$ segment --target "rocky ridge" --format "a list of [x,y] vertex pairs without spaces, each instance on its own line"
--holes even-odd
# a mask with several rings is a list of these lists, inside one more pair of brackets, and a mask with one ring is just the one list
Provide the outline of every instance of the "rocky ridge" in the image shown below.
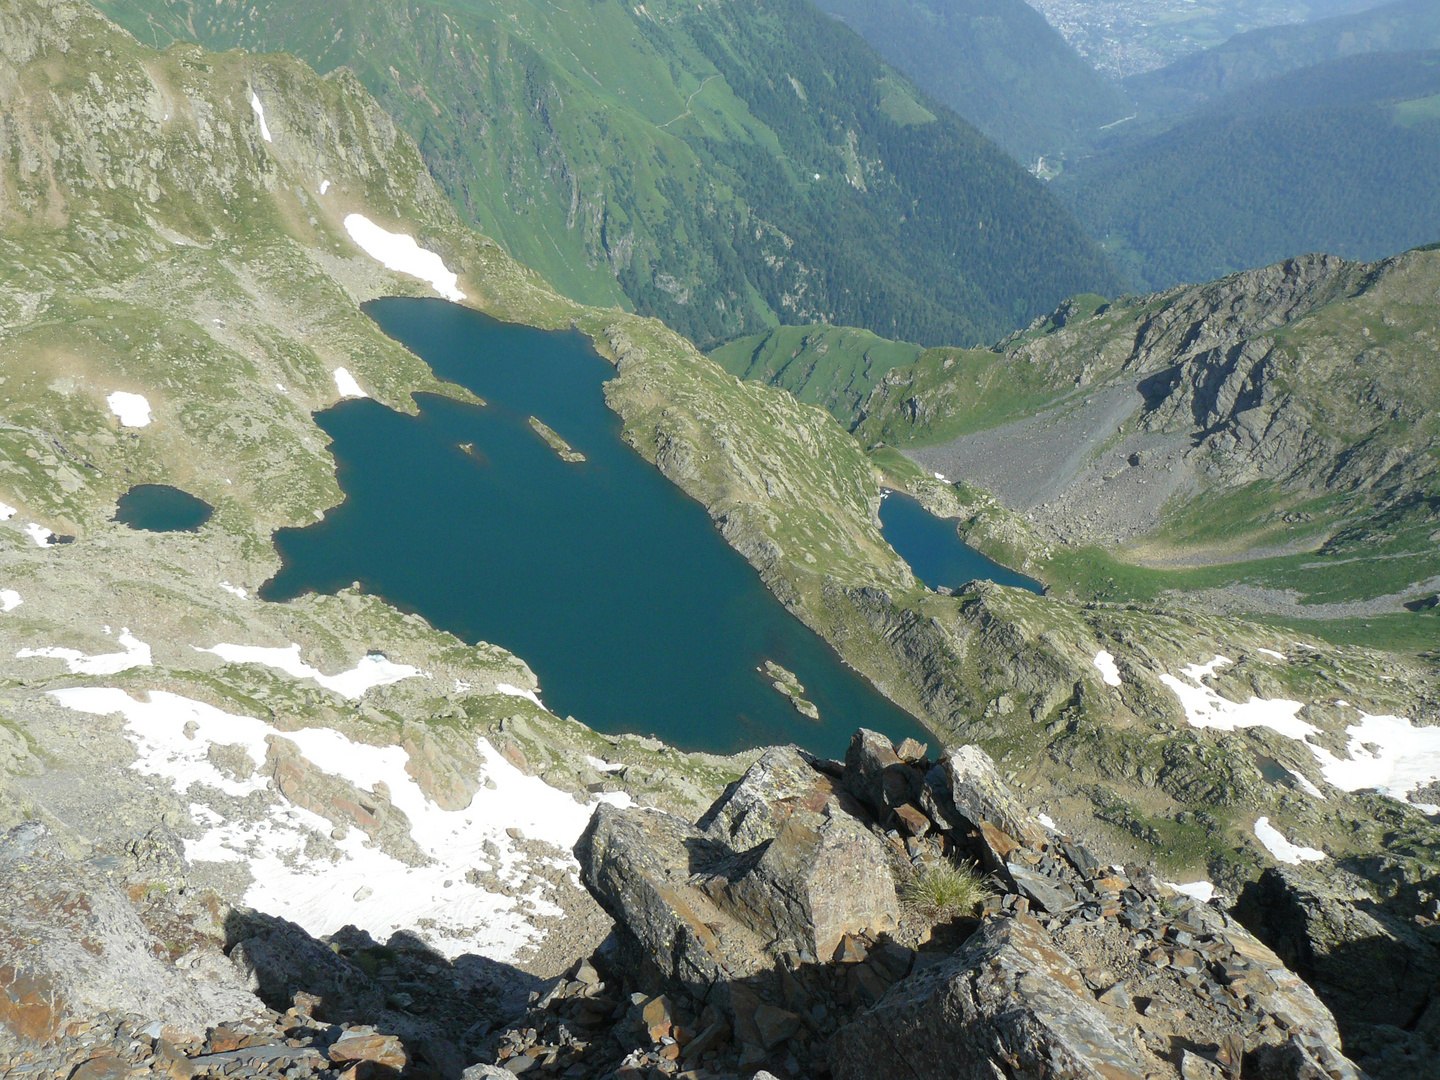
[[[0,844],[0,939],[8,943],[0,976],[0,1046],[16,1076],[441,1077],[733,1077],[989,1077],[999,1061],[1017,1068],[1059,1068],[1061,1075],[1193,1080],[1361,1077],[1355,1063],[1382,1080],[1429,1080],[1440,1046],[1440,924],[1405,903],[1436,914],[1434,897],[1413,889],[1398,903],[1288,870],[1265,874],[1233,904],[1222,894],[1203,904],[1139,865],[1113,866],[1030,812],[979,748],[961,745],[932,759],[925,746],[858,731],[844,762],[818,760],[790,746],[768,749],[693,823],[660,810],[599,805],[575,849],[584,882],[616,924],[601,947],[545,982],[474,955],[449,961],[407,930],[382,943],[350,926],[320,941],[273,915],[222,907],[186,882],[184,849],[162,828],[130,846],[123,858],[76,857],[42,824],[19,825]],[[917,902],[914,883],[966,863],[984,876],[985,887],[948,906]],[[1313,980],[1319,997],[1281,958]]]
[[[1317,254],[1150,296],[1101,304],[1073,300],[995,348],[998,362],[1025,388],[1048,388],[1050,401],[1028,418],[911,452],[924,469],[961,477],[993,493],[1053,542],[1116,544],[1150,537],[1174,515],[1167,499],[1195,503],[1203,494],[1273,484],[1273,493],[1257,492],[1249,526],[1254,548],[1287,543],[1316,546],[1358,511],[1374,515],[1431,494],[1436,463],[1435,434],[1426,422],[1429,388],[1411,375],[1431,363],[1437,254],[1421,249],[1368,265]],[[889,373],[868,404],[859,430],[869,437],[906,438],[954,412],[968,392],[936,365]],[[1034,464],[1029,469],[1008,467],[1018,446]],[[1310,506],[1328,495],[1345,511]]]
[[[919,746],[892,747],[881,735],[860,731],[844,763],[815,760],[790,747],[770,750],[693,825],[663,814],[600,808],[577,848],[586,884],[616,920],[618,936],[494,1040],[493,1061],[513,1073],[632,1077],[733,1075],[767,1067],[778,1075],[862,1077],[990,1077],[998,1067],[1079,1077],[1360,1077],[1342,1051],[1335,1021],[1321,1001],[1230,913],[1179,893],[1143,867],[1106,867],[1082,845],[1033,819],[978,748],[960,747],[931,762]],[[919,875],[966,858],[985,868],[991,893],[975,911],[923,912],[877,883]],[[835,836],[845,837],[845,860],[833,857]]]

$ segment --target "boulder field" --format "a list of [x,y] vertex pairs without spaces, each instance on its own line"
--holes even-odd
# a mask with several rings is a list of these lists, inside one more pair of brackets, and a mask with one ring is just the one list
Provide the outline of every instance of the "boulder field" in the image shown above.
[[[0,1055],[6,1076],[87,1080],[147,1075],[367,1080],[396,1076],[503,1080],[517,1075],[625,1080],[805,1077],[839,1080],[1358,1080],[1433,1077],[1440,1009],[1440,955],[1432,917],[1402,917],[1301,869],[1268,871],[1228,908],[1222,894],[1207,904],[1162,882],[1149,867],[1107,865],[1080,841],[1030,813],[982,750],[962,745],[931,759],[925,746],[859,730],[844,761],[823,760],[790,746],[767,749],[695,822],[652,807],[599,804],[575,848],[581,881],[616,924],[610,938],[557,979],[541,980],[476,956],[446,961],[403,930],[382,945],[350,927],[319,941],[292,924],[254,911],[208,912],[224,926],[222,944],[193,900],[154,885],[183,853],[158,829],[114,867],[71,857],[42,823],[25,823],[0,840],[0,938],[9,944],[0,977]],[[1346,1054],[1358,1046],[1366,1071]]]

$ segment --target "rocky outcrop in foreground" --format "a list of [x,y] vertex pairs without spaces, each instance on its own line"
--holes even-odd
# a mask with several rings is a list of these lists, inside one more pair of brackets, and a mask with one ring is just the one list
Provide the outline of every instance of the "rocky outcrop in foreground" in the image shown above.
[[[1228,911],[1177,893],[1144,868],[1104,866],[1084,845],[1031,817],[982,751],[963,746],[931,761],[924,746],[859,731],[844,762],[818,760],[792,747],[771,748],[694,823],[651,808],[600,805],[576,848],[583,881],[618,924],[602,948],[547,983],[475,956],[446,961],[400,931],[383,945],[348,927],[320,942],[286,921],[252,912],[208,913],[170,864],[184,859],[163,826],[132,843],[125,859],[73,857],[41,824],[24,824],[0,840],[0,1055],[4,1076],[90,1080],[146,1075],[368,1080],[399,1076],[473,1080],[521,1075],[628,1080],[791,1077],[929,1080],[1362,1080],[1321,997]],[[1408,922],[1300,872],[1277,871],[1252,884],[1235,911],[1347,1016],[1346,1029],[1386,1079],[1433,1077],[1437,961],[1428,916]]]
[[[695,823],[645,809],[599,808],[576,850],[585,884],[617,922],[617,937],[493,1043],[494,1061],[508,1071],[622,1077],[735,1075],[766,1067],[779,1074],[862,1080],[885,1078],[1102,1077],[1112,1080],[1356,1079],[1362,1075],[1342,1053],[1335,1021],[1320,999],[1264,945],[1225,912],[1178,894],[1145,871],[1104,866],[1080,844],[1043,827],[1008,790],[985,753],[963,746],[931,762],[922,746],[860,731],[843,763],[815,759],[792,747],[771,749]],[[967,859],[986,872],[993,892],[971,910],[913,903],[921,885]]]

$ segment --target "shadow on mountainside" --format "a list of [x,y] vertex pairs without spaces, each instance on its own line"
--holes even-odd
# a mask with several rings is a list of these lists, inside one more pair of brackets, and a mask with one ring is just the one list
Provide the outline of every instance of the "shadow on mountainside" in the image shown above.
[[1373,1077],[1402,1080],[1440,1077],[1440,926],[1430,917],[1402,910],[1416,905],[1403,895],[1384,905],[1367,895],[1351,895],[1312,871],[1284,867],[1270,869],[1245,887],[1235,907],[1236,917],[1311,986],[1335,1017],[1347,1053]]
[[319,940],[286,919],[258,912],[236,910],[225,918],[225,951],[258,996],[280,1014],[293,1008],[327,1025],[366,1025],[399,1038],[411,1059],[404,1075],[454,1080],[477,1057],[476,1049],[493,1027],[522,1013],[531,995],[551,983],[507,964],[467,953],[451,961],[410,931],[398,931],[383,943],[351,925]]

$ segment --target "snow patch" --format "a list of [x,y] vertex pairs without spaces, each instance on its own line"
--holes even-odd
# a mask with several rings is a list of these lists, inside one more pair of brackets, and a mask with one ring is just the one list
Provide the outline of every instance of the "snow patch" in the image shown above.
[[465,296],[458,288],[458,276],[446,268],[439,254],[420,247],[411,235],[386,231],[362,215],[353,213],[345,217],[344,224],[353,241],[364,251],[389,269],[415,277],[428,283],[443,297],[453,302],[464,300]]
[[[1373,788],[1399,801],[1406,802],[1410,792],[1440,778],[1440,727],[1418,727],[1406,717],[1360,713],[1360,722],[1346,727],[1348,758],[1340,758],[1326,748],[1309,741],[1321,731],[1297,716],[1302,703],[1286,699],[1263,699],[1252,697],[1243,705],[1221,698],[1214,690],[1199,683],[1199,679],[1230,661],[1218,656],[1207,665],[1190,665],[1184,670],[1188,683],[1167,674],[1159,679],[1176,694],[1192,727],[1228,730],[1262,725],[1303,744],[1314,755],[1326,782],[1347,792]],[[1323,793],[1305,778],[1295,774],[1300,786],[1310,794],[1323,798]]]
[[585,761],[590,767],[598,771],[607,773],[620,772],[627,767],[625,763],[610,763],[602,760],[591,755],[585,755]]
[[1303,861],[1317,861],[1326,858],[1325,853],[1317,849],[1294,845],[1269,823],[1268,817],[1262,816],[1255,821],[1254,826],[1255,835],[1266,849],[1277,861],[1291,865],[1297,865]]
[[330,186],[330,181],[327,179],[323,179],[319,187],[319,194],[323,196],[327,191]]
[[1207,903],[1213,898],[1216,886],[1208,880],[1203,879],[1195,882],[1185,883],[1164,882],[1164,884],[1178,892],[1189,896],[1203,903]]
[[263,140],[268,143],[273,141],[266,122],[263,105],[257,95],[252,89],[250,97],[250,104],[257,118]]
[[242,587],[233,586],[227,581],[221,581],[218,586],[223,590],[237,597],[244,599],[248,596],[247,591]]
[[1052,832],[1059,832],[1057,825],[1047,814],[1040,813],[1036,815],[1037,819],[1044,827]]
[[196,648],[196,651],[211,653],[230,663],[255,663],[281,670],[295,678],[309,678],[321,686],[349,699],[358,699],[374,687],[392,684],[411,677],[429,677],[426,673],[410,665],[396,664],[380,654],[367,654],[351,669],[333,676],[327,676],[301,660],[299,644],[293,643],[286,648],[250,646],[221,643],[209,649]]
[[70,674],[109,675],[137,667],[152,666],[151,646],[136,639],[126,628],[122,628],[118,641],[124,652],[87,656],[73,649],[59,647],[29,648],[21,649],[15,654],[17,659],[30,658],[51,658],[65,660]]
[[1281,653],[1276,651],[1264,648],[1259,648],[1255,651],[1280,661],[1288,661],[1288,657]]
[[1326,797],[1320,789],[1302,773],[1295,769],[1287,767],[1287,771],[1292,777],[1303,791],[1317,798],[1324,800]]
[[934,472],[933,475],[936,480],[943,482],[947,481],[945,477],[941,472]]
[[338,393],[345,398],[365,398],[369,396],[360,386],[348,369],[342,366],[335,369],[333,375]]
[[535,691],[523,689],[507,683],[498,683],[494,688],[494,692],[499,694],[524,698],[532,702],[541,709],[545,708]]
[[18,512],[16,508],[2,502],[0,502],[0,521],[5,521],[10,519]]
[[20,605],[23,601],[18,591],[11,589],[0,589],[0,612],[8,613]]
[[1229,701],[1201,681],[1206,676],[1213,675],[1218,667],[1231,664],[1227,658],[1217,656],[1206,665],[1191,664],[1184,669],[1185,682],[1167,673],[1158,678],[1178,697],[1190,724],[1198,728],[1210,728],[1227,731],[1258,726],[1268,727],[1287,737],[1302,741],[1318,733],[1318,729],[1296,716],[1302,707],[1302,702],[1285,699],[1263,699],[1252,696],[1247,703],[1241,704]]
[[51,530],[32,522],[26,526],[25,531],[40,548],[56,546],[54,540],[55,535]]
[[[191,804],[191,819],[207,831],[198,839],[185,840],[187,859],[245,863],[253,876],[243,903],[292,920],[317,937],[352,923],[382,942],[399,928],[414,928],[449,959],[470,952],[506,962],[543,935],[518,908],[523,902],[541,917],[563,914],[536,889],[523,894],[525,851],[505,832],[509,828],[568,852],[587,824],[597,801],[626,807],[632,800],[618,792],[583,803],[510,765],[483,737],[475,743],[491,788],[482,785],[464,811],[445,811],[429,800],[405,767],[409,756],[400,746],[369,747],[326,727],[282,732],[265,722],[155,689],[144,703],[115,688],[71,688],[51,692],[64,707],[92,715],[121,714],[138,757],[132,768],[143,774],[169,779],[182,796],[198,783],[240,798],[265,791],[269,775],[262,770],[243,782],[221,772],[207,757],[211,745],[239,744],[259,767],[265,760],[268,737],[290,739],[313,766],[369,791],[385,783],[391,803],[409,819],[411,837],[429,864],[412,868],[371,845],[364,832],[352,826],[342,840],[331,841],[332,821],[276,796],[257,822],[226,821],[207,806]],[[492,872],[518,895],[507,898],[466,880],[466,872],[477,867]],[[579,866],[567,855],[533,860],[574,874]],[[313,854],[334,845],[334,857]]]
[[106,402],[123,427],[138,428],[148,426],[151,421],[151,408],[145,396],[138,394],[121,391],[116,391],[107,396]]
[[[1390,715],[1373,715],[1362,713],[1360,723],[1347,727],[1349,760],[1339,759],[1323,748],[1311,747],[1321,765],[1322,774],[1327,782],[1346,791],[1373,788],[1397,800],[1405,801],[1413,790],[1440,778],[1440,727],[1417,727],[1408,719]],[[1377,748],[1369,750],[1367,744]]]
[[1118,687],[1123,684],[1113,655],[1106,650],[1100,650],[1094,658],[1094,665],[1100,671],[1103,680],[1108,686]]

